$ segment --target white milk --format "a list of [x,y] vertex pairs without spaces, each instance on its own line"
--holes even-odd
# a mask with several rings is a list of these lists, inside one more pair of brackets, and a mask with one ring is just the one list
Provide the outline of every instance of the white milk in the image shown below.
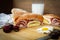
[[44,4],[43,3],[41,4],[32,4],[32,13],[38,14],[42,15],[44,11]]

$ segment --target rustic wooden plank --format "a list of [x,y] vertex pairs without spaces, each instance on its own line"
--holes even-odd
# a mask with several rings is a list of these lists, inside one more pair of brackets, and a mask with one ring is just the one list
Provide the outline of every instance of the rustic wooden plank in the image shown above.
[[[34,40],[41,37],[47,36],[47,34],[43,34],[39,33],[35,30],[38,30],[36,29],[41,27],[39,27],[31,27],[33,28],[28,28],[22,29],[18,32],[11,31],[13,32],[9,33],[4,33],[2,29],[0,29],[0,40]],[[57,29],[59,29],[58,27]]]
[[4,33],[2,29],[0,29],[0,40],[34,40],[41,37],[46,36],[46,34],[41,34],[36,31],[37,27],[33,27],[35,28],[28,28],[22,29],[18,32],[11,31],[13,32],[9,33]]

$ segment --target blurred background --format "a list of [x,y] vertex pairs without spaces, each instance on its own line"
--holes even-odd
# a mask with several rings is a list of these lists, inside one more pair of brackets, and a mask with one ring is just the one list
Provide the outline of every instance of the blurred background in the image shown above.
[[29,12],[41,14],[41,15],[44,14],[51,14],[49,13],[54,14],[55,14],[59,16],[60,16],[60,0],[0,0],[0,13],[4,13],[9,14],[11,13],[11,9],[14,8],[18,8],[26,10]]

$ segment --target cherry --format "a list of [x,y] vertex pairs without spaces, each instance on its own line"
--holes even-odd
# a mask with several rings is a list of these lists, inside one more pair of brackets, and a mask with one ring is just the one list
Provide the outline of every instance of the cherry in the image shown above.
[[10,33],[13,29],[13,25],[8,23],[9,24],[7,24],[3,26],[3,31],[6,33]]
[[18,26],[14,26],[13,29],[16,33],[17,32],[19,31],[19,27]]

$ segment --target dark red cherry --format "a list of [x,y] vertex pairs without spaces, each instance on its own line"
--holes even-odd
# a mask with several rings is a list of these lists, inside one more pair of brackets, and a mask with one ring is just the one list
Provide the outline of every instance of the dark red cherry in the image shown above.
[[19,31],[19,27],[18,26],[14,26],[13,29],[16,33],[17,32]]
[[8,23],[9,24],[4,25],[3,30],[5,33],[10,33],[13,29],[13,25]]

